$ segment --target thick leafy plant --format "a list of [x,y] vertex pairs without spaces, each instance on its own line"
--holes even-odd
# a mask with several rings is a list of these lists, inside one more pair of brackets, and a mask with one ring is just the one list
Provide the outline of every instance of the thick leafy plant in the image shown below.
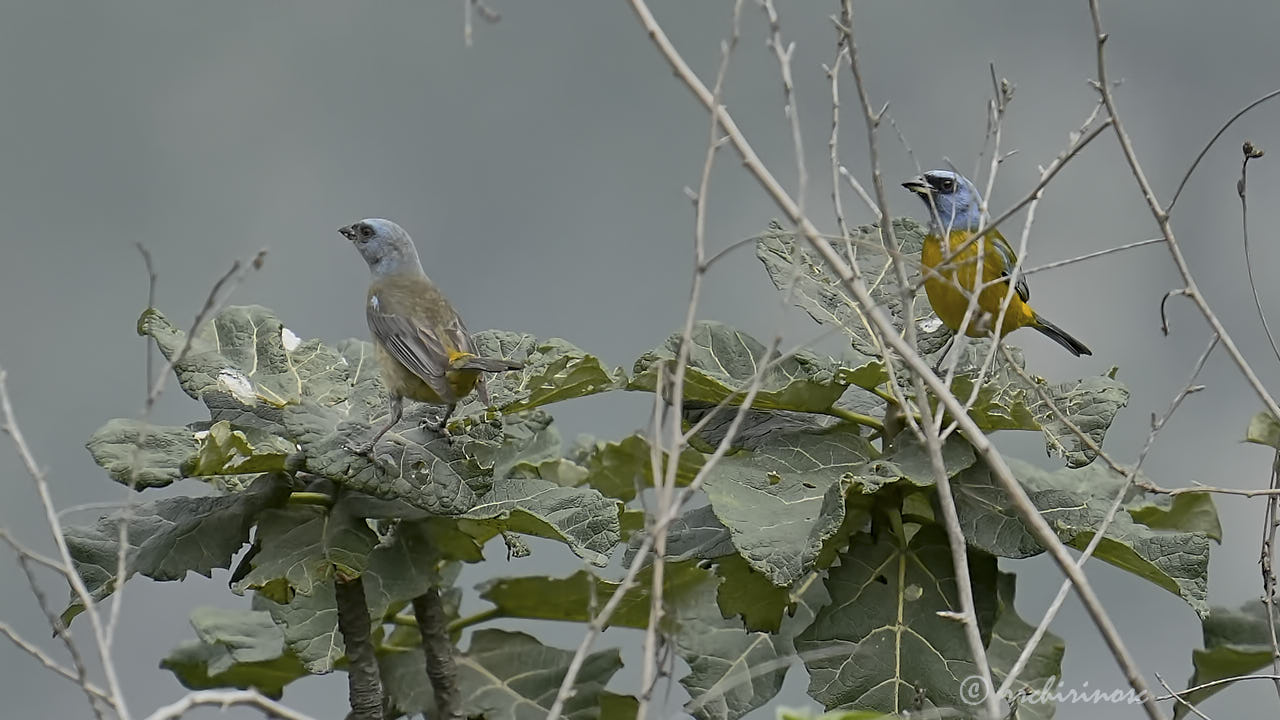
[[[431,409],[413,404],[370,458],[350,450],[388,411],[368,342],[301,340],[265,307],[229,307],[189,339],[157,310],[147,309],[137,325],[171,361],[180,386],[208,415],[178,428],[111,419],[89,439],[88,449],[112,479],[138,491],[179,483],[202,492],[147,501],[65,533],[78,570],[98,600],[136,572],[159,581],[231,567],[230,590],[253,598],[241,611],[196,609],[191,616],[197,638],[182,644],[161,662],[188,688],[251,687],[277,697],[294,679],[349,668],[338,598],[359,580],[389,718],[431,712],[434,702],[413,604],[426,594],[441,598],[454,644],[465,629],[501,618],[587,623],[644,541],[642,501],[653,481],[651,444],[643,434],[564,446],[548,407],[563,400],[614,391],[658,392],[681,343],[676,335],[636,360],[631,375],[564,341],[495,330],[477,334],[482,353],[520,359],[526,367],[489,382],[498,414],[473,402],[460,408],[446,438],[423,425]],[[816,319],[847,331],[851,347],[840,359],[806,351],[781,359],[745,332],[709,321],[695,325],[684,394],[686,421],[708,420],[675,461],[677,485],[703,475],[700,495],[667,530],[663,630],[689,670],[678,680],[689,693],[686,711],[698,718],[739,718],[775,697],[788,667],[799,662],[809,672],[811,697],[841,717],[872,717],[937,708],[964,716],[970,709],[960,683],[975,670],[961,626],[948,615],[960,606],[927,452],[910,432],[891,432],[883,417],[898,397],[878,345],[828,267],[776,227],[757,246],[771,278]],[[1082,548],[1097,531],[1120,478],[1096,465],[1071,424],[1100,444],[1128,393],[1112,374],[1033,388],[998,357],[988,371],[963,361],[953,387],[984,431],[1037,430],[1071,469],[1049,471],[1021,462],[1014,469],[1063,542]],[[1012,665],[1033,630],[1014,610],[1015,576],[998,570],[999,558],[1025,558],[1042,552],[966,441],[953,434],[943,454],[964,529],[981,634],[998,680]],[[1175,503],[1133,492],[1106,533],[1096,556],[1182,598],[1205,616],[1208,551],[1221,532],[1208,496]],[[489,718],[543,717],[552,703],[572,656],[526,633],[480,627],[454,652],[464,715]],[[522,534],[554,541],[593,567],[560,579],[532,573],[488,580],[479,589],[487,610],[458,617],[460,565],[483,562],[485,544],[501,536],[512,556],[528,555]],[[622,665],[616,649],[587,656],[564,714],[573,719],[635,715],[636,700],[604,689]],[[924,302],[906,319],[890,273],[883,273],[876,297],[903,322],[918,323],[922,348],[933,353],[945,338]],[[1050,633],[1041,640],[1014,689],[1038,686],[1059,672],[1064,643]],[[643,628],[648,623],[652,574],[645,570],[612,619],[614,627]],[[728,420],[762,366],[761,387],[727,455],[708,470],[708,450],[724,439]],[[1206,629],[1206,650],[1196,672],[1212,677],[1226,643]],[[127,530],[125,577],[118,577],[121,523]],[[1018,717],[1050,717],[1052,706],[1021,707]],[[920,227],[902,222],[897,237],[919,243]],[[1045,390],[1071,423],[1049,409],[1038,390]]]

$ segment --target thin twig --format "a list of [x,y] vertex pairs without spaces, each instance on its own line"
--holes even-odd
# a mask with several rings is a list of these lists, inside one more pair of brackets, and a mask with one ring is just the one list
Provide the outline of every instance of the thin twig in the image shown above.
[[24,639],[7,623],[0,621],[0,634],[6,637],[19,648],[30,655],[48,669],[75,683],[85,692],[107,704],[111,705],[111,698],[106,692],[92,683],[82,678],[75,672],[64,667],[40,648]]
[[1266,336],[1275,356],[1280,362],[1280,348],[1278,348],[1261,302],[1254,276],[1249,243],[1247,193],[1247,167],[1250,161],[1263,157],[1264,151],[1246,140],[1242,148],[1243,159],[1241,169],[1241,175],[1237,183],[1237,191],[1241,204],[1242,228],[1243,245],[1249,282],[1257,311]]
[[[72,560],[52,498],[45,473],[39,466],[18,424],[7,388],[5,371],[0,367],[0,409],[3,413],[3,430],[10,435],[29,475],[33,480],[62,564],[67,568],[73,568]],[[104,624],[91,594],[78,572],[71,571],[65,574],[75,596],[84,607],[98,648],[99,657],[102,664],[111,706],[121,720],[128,720],[130,716],[115,667],[111,657]]]
[[1187,183],[1201,161],[1214,144],[1225,132],[1235,122],[1254,108],[1270,100],[1280,96],[1280,88],[1267,93],[1248,104],[1238,111],[1223,124],[1199,152],[1182,178],[1166,209],[1171,212]]
[[194,708],[204,706],[216,707],[224,710],[235,705],[259,709],[266,716],[275,720],[314,720],[309,716],[291,709],[263,695],[255,690],[207,690],[192,692],[172,704],[159,708],[145,720],[176,720]]
[[1025,276],[1100,257],[1114,253],[1149,245],[1164,242],[1164,238],[1152,238],[1085,254],[1080,256],[1052,262],[1024,270],[1021,273]]
[[1171,693],[1170,697],[1203,720],[1213,720],[1203,713],[1193,704],[1176,693],[1173,692],[1171,687],[1166,682],[1158,672],[1154,674],[1158,682],[1167,690]]

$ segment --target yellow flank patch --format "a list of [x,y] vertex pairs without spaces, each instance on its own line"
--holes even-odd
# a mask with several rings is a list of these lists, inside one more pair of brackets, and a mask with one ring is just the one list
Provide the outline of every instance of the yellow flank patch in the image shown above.
[[[1001,328],[1001,335],[1034,323],[1034,311],[1015,293],[1010,291],[1008,281],[999,281],[1005,270],[1005,262],[988,234],[986,240],[972,242],[964,246],[972,236],[971,231],[950,231],[945,251],[941,239],[933,235],[927,236],[922,250],[922,264],[925,269],[925,288],[931,307],[949,329],[957,332],[963,323],[972,296],[977,293],[976,307],[966,328],[966,334],[975,337],[990,335],[994,322],[1007,297],[1011,296]],[[964,247],[952,258],[945,257]]]
[[456,366],[459,362],[476,356],[473,354],[468,352],[457,350],[450,350],[448,358],[450,366]]

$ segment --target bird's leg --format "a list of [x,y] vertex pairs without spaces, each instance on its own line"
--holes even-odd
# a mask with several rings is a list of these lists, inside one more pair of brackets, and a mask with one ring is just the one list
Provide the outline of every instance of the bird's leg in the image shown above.
[[390,400],[390,416],[387,422],[379,428],[369,440],[362,444],[351,449],[358,454],[365,455],[372,457],[372,452],[374,447],[378,440],[390,430],[394,425],[400,421],[403,411],[403,397],[393,395]]
[[452,414],[456,408],[457,402],[447,404],[445,411],[439,421],[434,424],[423,423],[423,424],[437,434],[448,435],[447,424]]

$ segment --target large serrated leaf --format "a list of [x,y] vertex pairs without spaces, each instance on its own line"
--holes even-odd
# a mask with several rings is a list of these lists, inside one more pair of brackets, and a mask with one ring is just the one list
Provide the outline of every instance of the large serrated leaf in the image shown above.
[[[253,600],[253,609],[267,612],[283,633],[285,642],[291,653],[303,666],[308,673],[317,674],[331,672],[345,653],[345,646],[339,627],[333,579],[315,581],[310,589],[310,594],[294,594],[288,603],[279,603],[262,593],[255,593]],[[381,622],[382,618],[378,616],[373,622]]]
[[[483,628],[473,633],[468,651],[457,658],[457,679],[463,702],[463,714],[469,717],[479,716],[491,720],[529,720],[545,718],[554,700],[574,653],[546,646],[528,634]],[[608,649],[587,655],[574,685],[575,693],[566,701],[562,717],[568,720],[594,720],[599,717],[600,696],[606,683],[622,665],[618,650]]]
[[[845,289],[839,277],[809,245],[807,240],[784,230],[775,221],[757,242],[757,256],[764,265],[774,285],[819,323],[841,328],[849,335],[854,348],[868,357],[877,357],[883,352],[872,331],[866,308],[861,307]],[[903,327],[905,314],[896,272],[891,265],[891,256],[884,249],[880,228],[868,224],[852,230],[849,244],[837,238],[830,241],[833,248],[850,259],[856,259],[873,300],[891,314],[897,327]],[[942,348],[950,334],[933,313],[925,296],[916,259],[922,246],[926,228],[909,219],[894,219],[893,226],[899,252],[908,257],[908,282],[917,289],[912,321],[916,324],[918,344],[922,354],[930,354]]]
[[[753,337],[724,324],[712,322],[699,322],[694,326],[684,386],[684,399],[688,401],[716,404],[727,398],[742,399],[761,366],[773,360],[765,346]],[[836,378],[838,365],[833,361],[802,350],[792,356],[769,365],[762,377],[761,387],[751,407],[762,410],[782,410],[821,412],[830,408],[847,387]],[[628,388],[634,390],[657,391],[659,367],[666,365],[670,371],[683,336],[675,333],[661,346],[642,355],[635,363],[634,376]]]
[[183,478],[196,459],[197,443],[194,431],[185,427],[158,426],[130,419],[112,419],[92,434],[86,445],[95,462],[106,470],[113,480],[134,489],[163,487]]
[[541,479],[510,479],[495,483],[490,492],[477,500],[475,504],[463,517],[479,521],[491,521],[503,530],[525,533],[563,542],[578,556],[598,566],[607,564],[609,554],[620,540],[619,503],[591,489],[562,487]]
[[278,699],[282,694],[284,686],[306,674],[298,658],[285,650],[282,633],[266,612],[212,608],[196,608],[190,619],[200,639],[183,643],[176,648],[160,663],[161,667],[170,670],[184,687],[194,690],[232,687],[243,689],[253,688],[267,696]]
[[222,420],[213,423],[207,430],[194,433],[198,443],[198,450],[192,467],[188,468],[187,475],[194,477],[284,471],[287,458],[298,449],[293,443],[278,436],[256,428],[234,429],[228,421]]
[[277,602],[287,604],[295,592],[310,596],[318,583],[333,578],[336,572],[352,577],[362,572],[378,539],[365,520],[349,513],[340,502],[331,508],[309,505],[291,505],[283,508],[266,510],[258,518],[256,541],[261,550],[250,560],[251,571],[232,588],[239,594],[251,589],[263,592]]
[[[1004,353],[996,353],[989,370],[975,393],[974,386],[979,377],[971,362],[990,349],[990,342],[985,340],[971,344],[966,353],[968,371],[958,375],[951,385],[953,394],[970,405],[969,416],[985,431],[1008,429],[1041,430],[1045,437],[1047,452],[1065,458],[1069,467],[1080,467],[1093,462],[1097,454],[1086,445],[1069,425],[1073,425],[1100,447],[1117,412],[1128,403],[1129,392],[1123,384],[1108,375],[1090,377],[1053,385],[1036,378],[1039,388],[1030,385],[1015,369],[1008,366]],[[1012,354],[1019,367],[1025,367],[1021,351],[1014,348]],[[1065,420],[1053,411],[1054,406],[1065,416]],[[1042,396],[1040,390],[1052,401],[1052,407]]]
[[[1207,576],[1210,542],[1207,531],[1162,530],[1139,523],[1122,508],[1095,551],[1095,556],[1180,596],[1202,617],[1207,611]],[[960,474],[952,484],[962,527],[970,545],[1003,557],[1025,558],[1043,551],[985,467],[976,466]],[[1063,470],[1050,473],[1016,460],[1008,461],[1015,474],[1026,487],[1031,500],[1062,541],[1079,550],[1087,546],[1104,517],[1113,498],[1079,490],[1091,478],[1104,474],[1104,470]],[[1148,512],[1150,506],[1140,499],[1132,500]]]
[[[689,666],[690,672],[678,680],[691,696],[684,709],[701,720],[735,720],[770,701],[777,693],[792,662],[793,640],[797,633],[810,624],[820,608],[830,601],[821,583],[812,583],[799,594],[790,615],[783,618],[778,633],[748,632],[736,617],[728,619],[722,616],[717,600],[718,588],[714,578],[703,573],[701,582],[687,582],[683,589],[668,594],[673,606],[676,650]],[[701,573],[690,562],[670,569],[677,573]]]
[[[73,563],[96,601],[112,593],[118,583],[119,525],[123,518],[127,527],[126,578],[136,572],[158,581],[182,580],[190,570],[210,577],[214,568],[227,568],[235,552],[247,542],[249,529],[264,510],[282,502],[288,493],[288,483],[279,476],[263,475],[244,491],[224,496],[174,497],[131,507],[124,511],[102,518],[93,527],[66,527],[64,534]],[[62,615],[63,623],[69,623],[84,607],[74,598]]]
[[844,476],[876,454],[867,440],[845,425],[820,434],[806,433],[779,434],[750,452],[723,458],[710,472],[703,484],[717,517],[732,532],[732,541],[749,564],[776,586],[789,587],[809,571],[825,540],[834,534],[844,519]]
[[279,407],[307,398],[322,404],[345,401],[350,386],[348,360],[337,351],[314,339],[301,341],[284,327],[271,310],[258,306],[230,306],[200,327],[189,341],[186,333],[175,326],[160,312],[152,308],[145,311],[138,321],[139,333],[153,338],[163,354],[172,362],[180,385],[192,398],[204,400],[210,395],[217,395],[222,410],[228,395],[246,409],[262,404]]
[[[651,445],[642,434],[636,433],[616,442],[598,441],[579,449],[574,459],[588,471],[583,482],[607,496],[627,502],[635,498],[639,489],[654,487],[652,474]],[[676,486],[687,486],[701,469],[704,459],[702,454],[687,447],[682,450],[676,470]],[[663,473],[667,467],[664,459]]]
[[[1250,600],[1237,609],[1214,606],[1202,621],[1203,647],[1193,651],[1192,658],[1194,670],[1187,684],[1188,688],[1231,677],[1251,674],[1271,664],[1273,651],[1265,604],[1259,600]],[[1185,695],[1183,699],[1196,706],[1212,695],[1227,688],[1229,684],[1221,684]],[[1174,713],[1175,720],[1187,716],[1186,706],[1179,704]]]
[[[918,487],[929,487],[934,485],[937,479],[926,448],[914,435],[903,433],[896,438],[886,454],[867,461],[850,470],[854,488],[865,494],[874,494],[887,485],[900,482],[906,482]],[[976,457],[971,445],[954,433],[942,446],[943,463],[949,478],[975,463]]]
[[541,341],[531,335],[506,331],[488,330],[474,334],[477,354],[487,357],[499,357],[518,360],[524,363],[524,369],[494,375],[488,381],[489,393],[495,405],[507,412],[516,412],[566,400],[623,388],[627,379],[621,368],[609,369],[596,357],[560,338],[553,338]]
[[[856,536],[828,576],[826,586],[834,603],[820,611],[812,624],[796,638],[796,646],[810,673],[809,694],[826,706],[897,713],[912,707],[923,692],[925,707],[963,707],[962,680],[976,672],[961,624],[938,613],[957,613],[959,606],[950,550],[942,527],[927,526],[920,528],[905,546],[889,536],[879,542],[864,533]],[[995,617],[996,563],[994,557],[974,551],[968,554],[980,628],[989,634]]]

